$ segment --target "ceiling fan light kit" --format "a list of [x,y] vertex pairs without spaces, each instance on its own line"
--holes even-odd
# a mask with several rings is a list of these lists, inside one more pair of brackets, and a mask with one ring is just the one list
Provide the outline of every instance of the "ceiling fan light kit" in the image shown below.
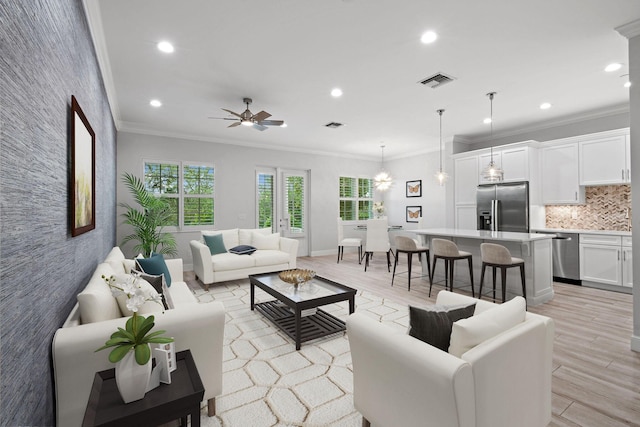
[[246,97],[242,100],[246,104],[246,108],[244,112],[240,114],[226,108],[222,108],[222,110],[236,117],[234,118],[223,118],[209,117],[214,119],[229,120],[234,120],[234,123],[228,126],[229,128],[241,125],[248,127],[252,127],[255,129],[262,131],[266,130],[268,126],[286,127],[284,121],[280,120],[266,120],[272,115],[264,110],[254,115],[249,109],[249,105],[252,103],[252,99]]

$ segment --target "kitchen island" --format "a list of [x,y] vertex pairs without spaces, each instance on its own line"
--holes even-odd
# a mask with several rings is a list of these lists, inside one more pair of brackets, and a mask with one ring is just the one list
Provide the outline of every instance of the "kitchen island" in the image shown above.
[[[549,234],[506,232],[497,232],[485,230],[473,230],[446,228],[410,230],[419,236],[423,243],[431,246],[431,239],[436,238],[442,238],[454,241],[460,250],[470,252],[473,256],[474,287],[477,293],[480,285],[480,276],[482,263],[480,249],[480,243],[494,243],[502,245],[508,248],[513,257],[522,258],[525,262],[525,279],[528,305],[533,306],[545,303],[553,298],[552,255],[552,247],[551,243],[553,235]],[[522,293],[520,276],[518,268],[509,268],[507,272],[507,300]],[[454,289],[461,288],[470,291],[469,273],[465,263],[464,267],[456,265],[454,280]],[[485,281],[483,289],[483,297],[492,294],[492,279],[491,268],[487,268],[485,274]],[[444,282],[444,263],[440,262],[436,268],[434,283]],[[496,285],[496,289],[501,289],[501,280],[499,276]],[[423,262],[423,271],[428,267]],[[498,291],[496,295],[502,294]]]

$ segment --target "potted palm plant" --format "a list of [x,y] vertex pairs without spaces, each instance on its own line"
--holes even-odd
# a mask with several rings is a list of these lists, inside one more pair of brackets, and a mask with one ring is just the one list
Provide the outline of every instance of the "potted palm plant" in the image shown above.
[[150,256],[152,252],[175,256],[177,252],[177,246],[173,234],[162,232],[163,228],[168,222],[173,214],[169,202],[147,191],[143,182],[137,177],[128,173],[124,173],[122,178],[141,210],[126,203],[118,204],[127,210],[121,215],[125,218],[124,223],[134,228],[133,233],[124,237],[122,241],[122,246],[132,240],[140,242],[134,248],[135,252],[140,252],[146,257]]

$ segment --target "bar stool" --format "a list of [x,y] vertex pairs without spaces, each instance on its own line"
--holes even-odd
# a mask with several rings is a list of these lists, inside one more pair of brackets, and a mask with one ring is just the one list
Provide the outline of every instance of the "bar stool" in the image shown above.
[[464,259],[468,260],[471,285],[472,292],[472,296],[475,297],[473,278],[472,253],[460,251],[455,243],[450,240],[435,238],[431,242],[431,246],[434,256],[434,260],[430,280],[429,297],[431,294],[431,290],[436,264],[438,259],[443,259],[445,262],[445,288],[447,288],[453,293],[454,261]]
[[420,262],[422,262],[422,254],[426,254],[426,258],[428,269],[428,274],[431,283],[430,260],[428,247],[417,246],[414,239],[404,236],[395,236],[396,249],[396,253],[393,270],[391,286],[393,286],[399,254],[402,253],[407,253],[408,269],[408,289],[410,292],[410,287],[412,264],[412,259],[414,254],[418,255]]
[[506,272],[508,268],[515,267],[520,267],[523,297],[526,299],[526,290],[525,279],[524,260],[519,258],[512,257],[510,251],[505,247],[501,245],[490,243],[482,243],[480,246],[482,261],[481,280],[479,294],[479,299],[481,299],[485,271],[487,266],[492,267],[493,277],[493,298],[496,299],[496,269],[500,268],[501,272],[502,288],[502,302],[505,302],[506,294]]

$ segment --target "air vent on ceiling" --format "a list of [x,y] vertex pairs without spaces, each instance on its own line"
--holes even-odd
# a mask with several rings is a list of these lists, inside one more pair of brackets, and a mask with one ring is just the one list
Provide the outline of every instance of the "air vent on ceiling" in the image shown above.
[[344,125],[342,123],[334,122],[330,122],[325,125],[326,127],[334,129],[340,127]]
[[451,76],[442,73],[438,73],[434,75],[426,78],[418,82],[420,83],[433,89],[434,89],[452,81],[456,79]]

